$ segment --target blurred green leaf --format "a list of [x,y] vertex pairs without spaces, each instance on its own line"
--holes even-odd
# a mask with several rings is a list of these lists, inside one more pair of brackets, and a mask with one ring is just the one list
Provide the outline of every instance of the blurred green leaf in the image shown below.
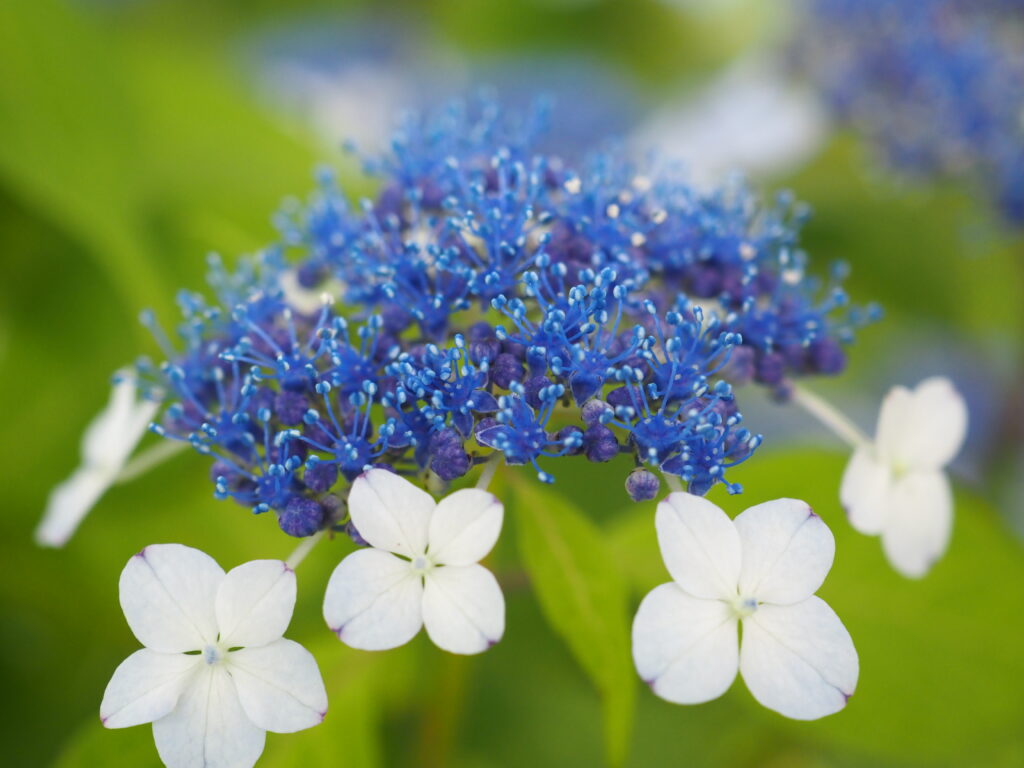
[[141,176],[133,171],[139,156],[134,130],[135,116],[124,88],[123,65],[116,39],[58,0],[13,0],[0,4],[0,177],[28,202],[87,245],[131,307],[141,303],[161,305],[165,300],[143,232]]
[[606,748],[610,764],[619,765],[624,761],[628,749],[633,720],[636,683],[631,662],[625,586],[598,528],[558,494],[532,483],[523,482],[516,485],[515,496],[520,549],[523,561],[546,619],[569,646],[575,657],[597,686],[603,701]]
[[1019,238],[1015,243],[984,217],[989,213],[964,184],[913,184],[881,171],[869,148],[856,138],[840,134],[809,164],[786,182],[814,210],[801,242],[822,270],[832,260],[846,261],[853,269],[847,285],[855,304],[880,301],[891,323],[903,315],[918,324],[924,319],[991,337],[993,327],[1006,338],[1019,339],[1024,327],[1024,305],[1014,300],[1024,283],[1024,265]]
[[[878,539],[859,535],[848,526],[838,505],[838,485],[846,458],[829,452],[804,450],[761,455],[734,473],[748,491],[734,498],[715,490],[713,499],[733,515],[756,503],[781,496],[797,496],[809,502],[829,524],[837,539],[837,560],[820,593],[833,606],[850,631],[860,655],[861,675],[857,692],[844,712],[814,723],[794,723],[757,707],[759,719],[773,721],[792,736],[844,753],[858,753],[893,764],[928,765],[993,765],[1024,748],[1019,718],[1024,710],[1024,658],[1019,649],[1024,628],[1024,563],[1021,548],[994,511],[981,498],[958,492],[952,548],[923,581],[909,581],[896,574],[884,559]],[[638,594],[669,580],[658,551],[651,510],[646,506],[625,512],[608,530],[612,548]],[[738,683],[726,697],[749,697]]]
[[53,768],[92,768],[113,763],[111,757],[116,755],[117,764],[141,768],[156,767],[163,765],[158,757],[153,739],[151,726],[147,725],[117,730],[108,730],[101,725],[98,714],[89,723],[82,726],[53,764]]

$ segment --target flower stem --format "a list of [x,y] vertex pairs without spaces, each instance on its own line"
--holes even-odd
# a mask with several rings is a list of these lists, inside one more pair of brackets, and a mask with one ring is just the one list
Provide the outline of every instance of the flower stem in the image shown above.
[[675,475],[665,473],[664,476],[667,484],[672,492],[685,492],[681,481],[679,477]]
[[305,539],[294,549],[285,562],[290,569],[295,570],[317,543],[323,538],[325,531],[322,530]]
[[859,448],[870,443],[870,439],[847,417],[823,398],[800,385],[794,385],[792,392],[792,400],[840,438],[854,448]]
[[163,440],[138,454],[125,465],[115,478],[115,484],[122,484],[130,481],[181,452],[188,447],[187,443],[179,441]]
[[500,452],[494,452],[488,459],[485,464],[476,484],[475,488],[482,490],[486,490],[493,478],[499,465],[501,456]]

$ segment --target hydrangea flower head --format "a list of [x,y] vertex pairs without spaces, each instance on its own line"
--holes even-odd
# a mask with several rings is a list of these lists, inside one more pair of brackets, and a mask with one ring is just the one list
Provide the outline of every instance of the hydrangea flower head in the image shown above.
[[991,0],[815,0],[798,44],[808,76],[818,85],[835,114],[867,132],[891,166],[913,176],[965,176],[982,186],[1009,223],[1024,224],[1024,123],[1020,117],[1024,102],[1024,20],[1019,3]]
[[[737,492],[728,470],[753,455],[762,438],[744,428],[735,385],[755,381],[785,400],[796,378],[840,373],[853,331],[875,314],[850,307],[840,284],[845,273],[835,269],[825,281],[811,275],[809,256],[799,248],[799,229],[808,211],[786,194],[764,202],[738,179],[711,191],[698,190],[669,166],[634,164],[616,145],[573,164],[540,148],[544,111],[514,114],[483,98],[404,118],[388,152],[363,158],[365,169],[379,184],[376,197],[350,203],[331,174],[321,174],[319,190],[305,206],[293,204],[278,218],[282,241],[230,271],[216,258],[210,264],[211,298],[185,291],[178,297],[183,316],[174,342],[151,315],[144,316],[167,360],[157,365],[141,361],[137,373],[143,392],[166,403],[152,431],[210,458],[215,496],[276,520],[284,533],[303,538],[325,530],[355,530],[345,502],[359,476],[374,466],[452,483],[495,455],[511,465],[530,465],[546,483],[556,480],[559,461],[607,461],[625,452],[648,472],[674,474],[700,495],[719,482]],[[657,487],[645,474],[624,481],[632,498],[647,498]]]
[[266,560],[247,562],[225,574],[213,559],[201,551],[177,544],[151,545],[130,559],[120,578],[121,604],[131,630],[144,646],[119,665],[106,689],[100,709],[102,724],[111,729],[153,722],[154,739],[161,758],[169,768],[254,765],[263,751],[266,731],[290,733],[320,724],[326,714],[327,696],[315,659],[300,645],[282,637],[292,616],[296,592],[295,573],[281,561]]
[[[793,719],[814,720],[842,709],[854,691],[858,676],[858,658],[849,634],[830,606],[814,595],[832,566],[835,544],[829,528],[804,502],[784,498],[749,508],[733,520],[711,502],[691,494],[673,493],[658,505],[656,523],[661,554],[674,581],[655,588],[643,599],[633,624],[633,655],[638,672],[658,696],[679,704],[701,703],[721,696],[740,673],[754,697],[765,706]],[[743,638],[740,644],[737,629],[743,624]]]

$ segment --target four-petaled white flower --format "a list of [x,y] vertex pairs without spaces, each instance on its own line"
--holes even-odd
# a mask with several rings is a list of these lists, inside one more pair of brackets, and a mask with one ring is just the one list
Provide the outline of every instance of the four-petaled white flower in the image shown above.
[[[749,508],[733,520],[710,501],[687,493],[673,493],[657,506],[656,527],[663,559],[674,581],[655,588],[643,599],[633,624],[633,652],[636,669],[657,695],[674,703],[691,704],[713,700],[728,690],[739,671],[751,692],[761,704],[793,719],[817,719],[842,709],[854,691],[858,676],[858,657],[847,629],[828,605],[814,594],[832,566],[835,544],[830,530],[805,502],[782,498]],[[737,637],[740,620],[743,625],[742,648]]]
[[132,451],[145,432],[158,407],[158,403],[144,399],[137,399],[136,382],[131,372],[121,371],[117,375],[108,404],[92,421],[83,436],[81,446],[82,463],[71,476],[54,488],[49,497],[43,518],[35,532],[35,539],[40,545],[60,547],[68,540],[88,512],[115,481]]
[[504,595],[491,572],[477,563],[493,548],[502,526],[503,506],[493,495],[478,489],[462,489],[436,503],[430,495],[394,473],[381,469],[370,469],[354,481],[348,501],[350,516],[359,534],[371,547],[353,552],[339,564],[330,578],[324,601],[324,616],[329,626],[347,645],[364,650],[380,650],[398,647],[413,638],[423,625],[434,644],[453,653],[470,654],[483,651],[503,637],[505,618]]
[[292,732],[320,724],[327,710],[327,695],[315,659],[303,646],[282,637],[292,616],[296,591],[295,574],[282,560],[254,560],[226,573],[204,552],[177,544],[151,545],[130,559],[120,578],[120,602],[131,630],[145,647],[131,655],[118,667],[106,689],[100,709],[102,724],[111,729],[152,722],[156,747],[163,762],[171,768],[237,768],[254,765],[264,749],[265,731]]
[[965,402],[951,382],[942,376],[923,380],[914,390],[894,386],[882,403],[874,442],[857,448],[845,471],[840,490],[840,498],[853,527],[864,534],[881,535],[883,550],[894,568],[907,577],[922,577],[945,551],[951,535],[953,502],[950,486],[943,469],[959,451],[966,434],[968,417]]

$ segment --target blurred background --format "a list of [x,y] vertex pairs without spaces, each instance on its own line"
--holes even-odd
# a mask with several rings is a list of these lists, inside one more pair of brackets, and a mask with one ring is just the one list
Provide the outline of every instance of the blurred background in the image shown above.
[[[299,573],[300,598],[289,635],[313,650],[328,681],[332,710],[324,726],[292,736],[269,736],[263,766],[600,766],[610,759],[633,766],[1024,766],[1024,567],[1023,212],[1014,206],[1024,184],[1024,100],[1020,91],[1024,5],[1013,0],[986,0],[982,21],[959,16],[970,4],[947,0],[935,45],[912,39],[904,57],[887,49],[921,21],[892,9],[876,27],[856,14],[885,5],[875,2],[762,3],[757,0],[432,0],[350,3],[297,0],[3,0],[0,9],[0,462],[6,499],[0,522],[0,602],[1,763],[12,766],[158,765],[149,727],[105,732],[96,712],[114,667],[136,647],[117,606],[117,576],[129,556],[151,542],[178,541],[206,550],[227,567],[258,557],[285,557],[293,545],[274,523],[213,499],[205,462],[183,454],[131,484],[111,490],[64,551],[40,551],[30,539],[50,488],[76,466],[81,430],[106,401],[110,372],[154,346],[136,316],[146,306],[171,319],[178,288],[201,289],[207,252],[231,259],[274,241],[273,215],[288,198],[305,198],[320,164],[336,168],[353,195],[371,193],[342,140],[368,150],[382,146],[396,114],[490,85],[513,107],[548,93],[555,105],[551,145],[570,153],[611,136],[639,155],[655,146],[688,166],[695,183],[708,184],[742,169],[767,191],[790,189],[815,210],[803,242],[822,273],[834,259],[849,262],[854,302],[880,301],[887,318],[859,334],[846,375],[816,386],[870,432],[883,392],[933,374],[948,374],[969,399],[970,439],[956,466],[957,517],[951,550],[923,582],[906,582],[885,564],[878,542],[852,533],[837,504],[844,449],[804,414],[743,392],[745,420],[767,438],[759,456],[737,473],[744,496],[711,495],[732,514],[768,497],[801,495],[836,532],[839,555],[823,592],[857,642],[862,668],[858,692],[844,712],[813,724],[791,722],[757,706],[741,684],[708,706],[678,707],[661,702],[627,674],[617,745],[608,746],[609,692],[591,678],[541,610],[519,563],[515,489],[507,474],[498,493],[510,503],[505,533],[492,561],[509,599],[505,641],[478,659],[443,655],[421,637],[400,651],[375,655],[348,650],[323,629],[319,605],[327,575],[347,549],[340,542],[316,548]],[[624,627],[644,592],[667,579],[656,554],[650,504],[631,505],[620,485],[626,474],[582,466],[563,470],[556,491],[588,517],[596,555],[606,560],[622,599],[607,610]]]

